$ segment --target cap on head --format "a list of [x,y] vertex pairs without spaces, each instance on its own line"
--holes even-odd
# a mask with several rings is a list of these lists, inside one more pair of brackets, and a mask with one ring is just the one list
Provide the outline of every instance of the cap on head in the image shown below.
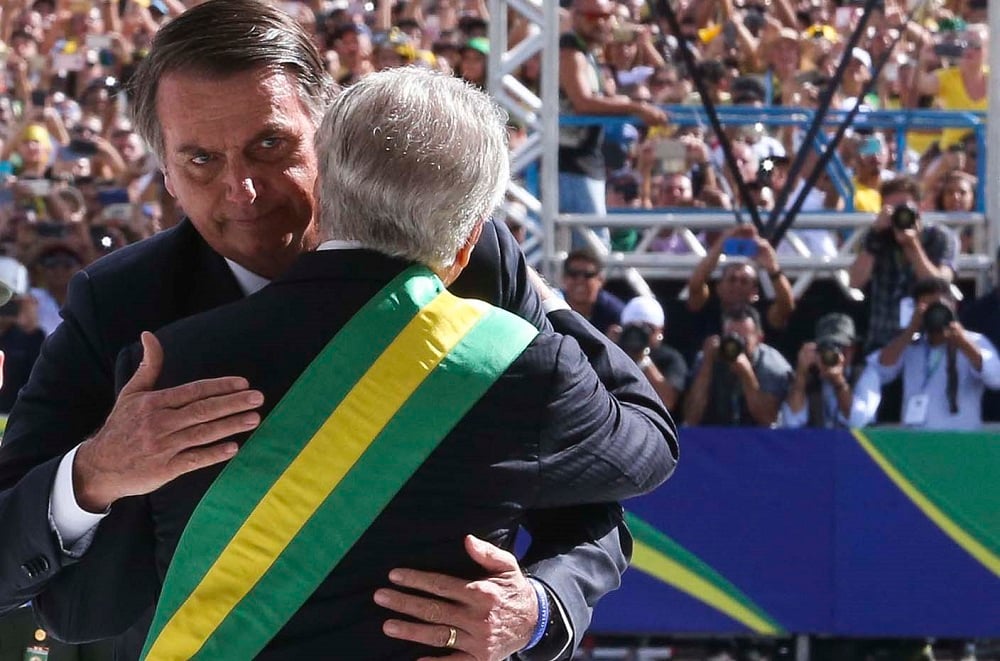
[[5,256],[0,256],[0,305],[4,305],[15,295],[23,295],[27,293],[28,287],[28,272],[25,266],[13,257]]
[[639,296],[631,299],[626,305],[621,313],[620,322],[623,326],[640,323],[647,324],[657,327],[662,327],[665,322],[665,314],[663,309],[656,299],[651,296]]
[[857,47],[853,47],[851,53],[852,58],[861,62],[865,68],[871,69],[872,65],[872,60],[870,54],[866,51]]
[[815,329],[815,341],[820,344],[829,343],[842,347],[847,347],[854,344],[856,337],[854,321],[848,315],[841,313],[830,313],[818,319]]

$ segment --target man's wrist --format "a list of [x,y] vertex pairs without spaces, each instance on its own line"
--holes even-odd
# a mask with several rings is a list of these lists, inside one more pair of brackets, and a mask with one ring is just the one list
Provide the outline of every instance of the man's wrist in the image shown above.
[[838,394],[846,390],[850,390],[850,385],[842,375],[839,379],[832,379],[830,382],[834,392]]
[[538,606],[538,616],[536,624],[529,641],[520,651],[526,651],[535,647],[543,638],[548,628],[550,621],[551,613],[549,600],[544,587],[540,582],[528,576],[528,581],[535,593]]

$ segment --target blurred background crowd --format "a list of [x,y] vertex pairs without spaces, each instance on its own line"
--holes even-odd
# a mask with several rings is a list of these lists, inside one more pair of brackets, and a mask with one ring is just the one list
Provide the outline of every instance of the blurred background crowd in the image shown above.
[[[840,142],[836,156],[849,174],[849,188],[837,187],[825,173],[806,197],[802,211],[865,211],[876,215],[849,270],[850,284],[866,292],[865,303],[796,300],[781,264],[788,242],[774,247],[750,225],[696,234],[671,229],[605,231],[605,246],[615,252],[643,248],[664,255],[702,255],[683,288],[685,296],[638,297],[608,281],[602,251],[575,249],[563,263],[561,284],[568,302],[632,354],[669,407],[686,424],[773,426],[848,426],[890,421],[940,428],[965,428],[1000,415],[995,399],[980,403],[983,392],[1000,386],[1000,368],[994,346],[1000,339],[995,291],[975,301],[955,287],[957,259],[971,250],[973,234],[922,220],[928,212],[967,213],[977,208],[982,141],[960,128],[922,128],[900,135],[858,124]],[[768,212],[791,175],[793,190],[803,188],[817,154],[796,174],[788,166],[804,145],[805,128],[757,121],[724,126],[736,169],[728,168],[720,138],[709,125],[672,122],[670,108],[690,106],[744,107],[750,114],[776,108],[816,108],[825,89],[836,83],[831,108],[867,112],[888,109],[987,110],[987,0],[877,0],[855,47],[846,48],[865,11],[862,3],[838,0],[671,0],[679,32],[665,20],[662,0],[562,0],[560,12],[560,100],[563,113],[630,117],[614,125],[564,127],[559,134],[560,211],[603,214],[618,209],[729,209],[740,205],[740,179],[760,212]],[[100,256],[174,224],[182,214],[168,195],[154,155],[134,131],[129,115],[128,81],[158,28],[192,4],[189,0],[4,0],[0,16],[0,274],[18,294],[0,310],[0,347],[6,354],[6,381],[0,393],[0,411],[9,410],[47,335],[55,327],[71,276]],[[335,79],[345,86],[374,70],[409,65],[437,68],[486,87],[491,19],[484,0],[312,0],[279,3],[313,33]],[[794,235],[815,256],[835,255],[845,237],[834,230],[799,230]],[[512,199],[503,213],[514,234],[524,240],[530,214]],[[539,91],[541,62],[537,56],[525,61],[516,78],[527,90]],[[506,50],[537,30],[511,11]],[[527,127],[510,120],[511,149],[523,143]],[[942,397],[913,398],[940,389]]]

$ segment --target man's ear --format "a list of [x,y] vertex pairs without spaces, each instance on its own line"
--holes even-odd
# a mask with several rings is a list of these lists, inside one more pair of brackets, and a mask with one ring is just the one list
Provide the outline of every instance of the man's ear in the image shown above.
[[484,221],[480,221],[475,227],[463,245],[457,252],[453,262],[449,267],[435,270],[446,286],[455,281],[470,261],[472,252],[476,245],[481,235],[483,229]]
[[456,254],[455,260],[455,264],[462,269],[466,267],[471,259],[471,255],[483,231],[484,222],[482,221],[475,226],[475,227],[463,246],[459,250]]
[[166,168],[162,168],[161,171],[164,177],[164,185],[166,189],[171,196],[176,199],[176,195],[174,191],[172,181],[170,176]]

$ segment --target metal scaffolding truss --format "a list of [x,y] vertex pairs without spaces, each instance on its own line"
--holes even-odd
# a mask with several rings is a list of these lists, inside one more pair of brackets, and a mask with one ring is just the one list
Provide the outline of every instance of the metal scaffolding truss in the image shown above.
[[[488,72],[488,90],[510,115],[527,129],[527,140],[512,153],[512,172],[515,178],[508,195],[524,204],[529,213],[526,223],[528,240],[523,247],[530,263],[553,279],[568,248],[571,228],[581,232],[594,248],[606,255],[613,276],[626,278],[639,294],[650,291],[645,279],[685,280],[706,250],[698,235],[702,231],[730,227],[734,218],[730,212],[711,213],[650,210],[642,213],[613,213],[604,217],[559,213],[557,164],[559,117],[558,68],[559,10],[558,0],[489,0],[491,45]],[[854,298],[861,293],[848,290],[846,271],[858,242],[874,217],[870,214],[838,213],[799,214],[788,238],[792,253],[781,255],[782,269],[792,279],[795,296],[800,296],[816,278],[833,278]],[[974,254],[961,256],[957,268],[962,277],[975,279],[982,290],[990,282],[1000,235],[1000,199],[997,186],[988,185],[981,212],[960,215],[925,214],[926,219],[958,230],[973,227]],[[592,230],[596,227],[640,228],[643,234],[636,251],[610,254]],[[835,256],[815,256],[796,235],[797,229],[825,229],[837,232],[843,239]],[[662,230],[675,230],[692,251],[683,255],[649,251],[652,240]],[[515,75],[528,58],[541,54],[541,96],[525,87]],[[985,182],[994,183],[1000,174],[999,150],[986,149]],[[509,49],[508,29],[513,19],[528,21],[528,37]],[[988,122],[985,144],[996,144],[999,122]],[[992,71],[1000,71],[1000,47],[991,50]],[[1000,98],[996,75],[990,83],[994,98]],[[531,175],[534,185],[525,185],[523,175]]]

